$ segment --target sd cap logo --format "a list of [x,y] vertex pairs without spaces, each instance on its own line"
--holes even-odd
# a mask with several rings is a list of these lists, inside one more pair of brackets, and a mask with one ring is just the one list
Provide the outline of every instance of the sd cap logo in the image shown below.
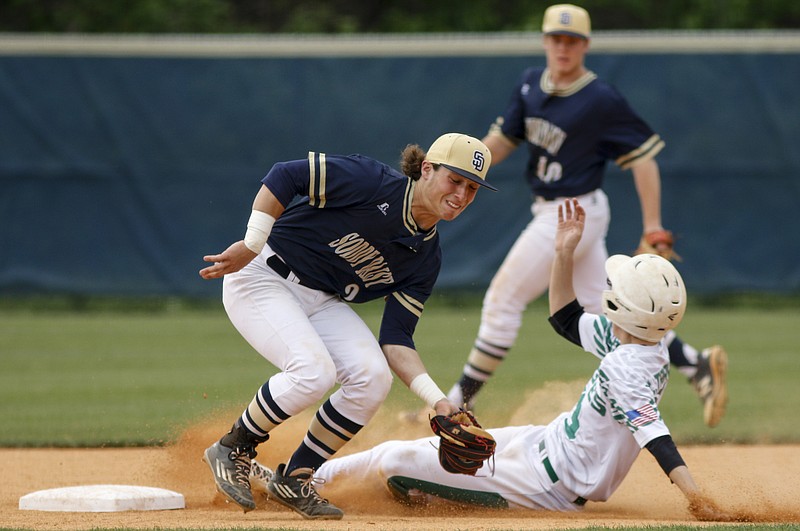
[[480,151],[475,151],[473,155],[472,164],[476,171],[482,172],[485,164],[485,159],[484,154]]

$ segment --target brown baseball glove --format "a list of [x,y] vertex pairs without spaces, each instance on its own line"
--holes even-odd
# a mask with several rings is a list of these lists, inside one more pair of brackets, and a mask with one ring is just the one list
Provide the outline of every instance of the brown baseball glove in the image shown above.
[[681,257],[674,251],[674,239],[671,231],[665,230],[658,230],[649,232],[643,235],[639,243],[639,246],[634,253],[636,255],[648,253],[649,254],[655,254],[672,261],[682,261]]
[[436,415],[430,419],[430,424],[433,431],[440,439],[438,453],[440,463],[443,469],[449,472],[470,475],[475,475],[485,462],[495,454],[496,442],[490,433],[481,428],[474,416],[469,412],[463,409],[448,416]]

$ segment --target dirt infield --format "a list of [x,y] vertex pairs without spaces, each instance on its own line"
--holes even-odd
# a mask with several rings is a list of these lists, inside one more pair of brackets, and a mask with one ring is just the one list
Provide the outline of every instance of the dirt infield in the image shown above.
[[[223,420],[209,420],[186,429],[174,445],[164,448],[101,449],[0,449],[0,468],[4,473],[0,489],[0,528],[71,530],[121,528],[138,529],[169,528],[255,528],[356,530],[527,529],[566,529],[593,526],[618,526],[695,524],[678,489],[666,478],[650,454],[643,452],[619,490],[605,503],[588,503],[582,512],[574,514],[508,510],[466,509],[445,505],[421,512],[397,505],[381,485],[335,485],[324,494],[346,511],[344,520],[336,522],[309,522],[283,507],[259,497],[258,509],[247,514],[222,500],[216,492],[207,466],[201,462],[202,451],[228,429],[232,415]],[[782,523],[800,521],[800,445],[770,446],[724,445],[680,448],[697,481],[722,507],[750,521]],[[18,509],[19,497],[34,491],[59,487],[99,484],[123,484],[164,488],[183,493],[187,508],[180,510],[91,513],[24,511]],[[286,459],[304,434],[309,416],[293,418],[260,447],[259,461],[271,467]],[[351,453],[390,438],[414,438],[430,434],[424,423],[398,427],[396,422],[387,422],[379,416],[345,448]],[[395,434],[379,427],[392,426]],[[530,420],[530,413],[521,413]]]

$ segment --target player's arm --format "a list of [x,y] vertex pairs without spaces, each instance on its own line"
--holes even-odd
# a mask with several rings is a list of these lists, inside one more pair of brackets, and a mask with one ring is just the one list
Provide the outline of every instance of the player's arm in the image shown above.
[[551,316],[572,302],[576,297],[573,286],[573,271],[574,253],[583,233],[585,221],[585,211],[576,199],[569,199],[558,207],[558,221],[555,239],[555,256],[551,271],[551,276],[549,288],[549,307]]
[[551,271],[549,290],[550,323],[557,333],[581,347],[579,328],[580,317],[583,313],[583,309],[577,301],[573,286],[574,251],[581,238],[585,221],[585,212],[576,199],[567,200],[558,207],[558,221],[555,240],[555,256]]
[[449,415],[459,410],[448,399],[438,386],[430,377],[417,351],[404,345],[388,344],[383,344],[381,348],[392,371],[418,396],[439,415]]
[[[404,383],[413,392],[438,414],[449,415],[457,410],[457,405],[452,404],[434,381],[430,377],[416,349],[413,339],[415,329],[423,310],[425,296],[420,293],[429,293],[426,288],[420,292],[402,291],[394,293],[387,298],[379,332],[379,343],[391,369]],[[432,278],[435,279],[437,272],[432,272]]]
[[312,189],[310,175],[316,166],[323,163],[321,154],[310,154],[308,159],[276,163],[262,180],[262,185],[254,199],[253,206],[244,239],[236,242],[220,254],[203,256],[204,261],[214,263],[200,271],[200,276],[205,279],[217,278],[241,270],[259,254],[265,245],[275,222],[296,195],[305,194],[316,198],[317,189]]
[[200,276],[205,279],[219,278],[225,275],[239,271],[255,258],[264,246],[274,223],[284,210],[284,206],[267,186],[262,185],[254,200],[251,215],[244,238],[232,244],[220,254],[203,256],[203,260],[213,264],[199,271]]
[[517,144],[503,134],[499,127],[493,125],[488,134],[482,140],[492,154],[492,166],[495,166],[507,158],[516,149]]
[[714,501],[704,494],[697,485],[670,435],[663,435],[648,442],[645,446],[656,459],[662,469],[673,483],[680,489],[689,503],[689,510],[696,519],[706,521],[732,521],[732,517],[717,507]]
[[633,166],[631,170],[633,173],[634,181],[640,203],[642,218],[643,234],[656,231],[663,230],[661,212],[661,182],[659,168],[656,160],[651,158],[642,161]]

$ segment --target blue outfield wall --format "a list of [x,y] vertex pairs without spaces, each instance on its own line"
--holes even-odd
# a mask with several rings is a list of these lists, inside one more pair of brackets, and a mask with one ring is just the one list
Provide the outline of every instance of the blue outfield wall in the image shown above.
[[[203,255],[219,252],[242,235],[260,179],[276,161],[304,158],[309,150],[333,153],[362,153],[394,164],[406,143],[430,144],[441,132],[458,131],[481,137],[502,109],[522,68],[544,61],[541,54],[496,56],[282,57],[223,57],[0,53],[0,293],[63,293],[124,295],[218,296],[221,283],[198,278]],[[587,65],[619,88],[668,144],[658,159],[662,171],[664,224],[676,233],[681,270],[692,292],[719,293],[735,291],[800,292],[800,242],[795,215],[800,199],[800,90],[800,53],[598,53],[589,55]],[[480,191],[474,204],[455,222],[441,224],[444,263],[438,288],[483,290],[519,232],[530,219],[530,197],[523,178],[524,152],[520,150],[488,175],[500,192]],[[608,244],[611,253],[634,250],[641,231],[640,213],[630,173],[610,166],[605,185],[614,209]]]

